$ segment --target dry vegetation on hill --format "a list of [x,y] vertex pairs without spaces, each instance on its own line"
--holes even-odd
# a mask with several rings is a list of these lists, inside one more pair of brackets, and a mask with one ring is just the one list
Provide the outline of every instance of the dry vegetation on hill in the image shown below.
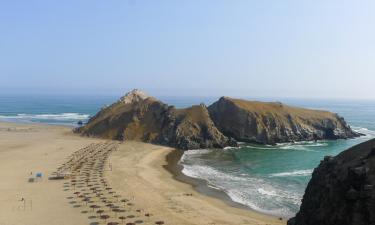
[[149,96],[138,90],[133,90],[112,105],[102,109],[84,126],[75,130],[85,135],[121,140],[135,140],[171,146],[182,149],[215,148],[222,148],[226,146],[236,146],[235,140],[268,144],[273,144],[277,142],[286,142],[307,140],[349,138],[359,135],[352,131],[343,119],[336,114],[324,111],[312,110],[288,106],[280,103],[267,103],[228,98],[224,96],[208,107],[202,104],[183,109],[177,109]]

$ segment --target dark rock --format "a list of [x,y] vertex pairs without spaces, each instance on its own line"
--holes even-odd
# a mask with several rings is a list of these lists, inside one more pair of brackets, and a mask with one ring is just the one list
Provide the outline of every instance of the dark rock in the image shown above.
[[312,177],[306,189],[299,212],[295,216],[288,221],[288,225],[375,225],[375,192],[374,188],[375,182],[375,154],[372,154],[375,144],[375,139],[374,139],[353,147],[341,153],[337,156],[331,159],[327,158],[321,161],[320,165],[313,172]]
[[346,199],[350,200],[354,200],[358,199],[359,195],[358,191],[357,191],[353,188],[351,188],[346,194]]

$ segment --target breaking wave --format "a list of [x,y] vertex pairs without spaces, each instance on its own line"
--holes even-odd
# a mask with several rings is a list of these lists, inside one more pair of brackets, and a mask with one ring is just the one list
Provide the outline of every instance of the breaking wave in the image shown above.
[[90,115],[86,114],[74,113],[60,113],[58,114],[28,114],[6,115],[0,115],[0,120],[4,121],[13,122],[32,122],[51,123],[72,124],[77,122],[80,120],[85,121],[89,119]]
[[295,176],[308,176],[312,174],[313,170],[311,169],[307,170],[297,170],[289,172],[285,172],[277,173],[270,174],[270,177],[278,177]]
[[222,171],[201,161],[200,156],[210,153],[212,150],[198,150],[196,153],[195,150],[185,151],[179,163],[183,166],[182,173],[187,176],[205,180],[208,186],[222,191],[228,195],[233,201],[241,204],[260,212],[277,216],[288,217],[294,215],[294,210],[285,206],[286,202],[294,204],[295,209],[299,207],[301,197],[303,193],[301,192],[290,190],[284,188],[259,177],[255,177],[248,174]]

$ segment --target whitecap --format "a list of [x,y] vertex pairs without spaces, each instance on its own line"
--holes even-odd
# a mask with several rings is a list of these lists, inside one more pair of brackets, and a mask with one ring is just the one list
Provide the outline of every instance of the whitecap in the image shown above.
[[352,127],[353,130],[360,133],[364,134],[366,136],[361,136],[367,138],[375,137],[375,131],[371,130],[367,129],[369,128],[359,127]]
[[0,119],[7,120],[18,120],[16,119],[25,120],[55,120],[59,121],[74,120],[85,120],[87,119],[91,116],[87,114],[73,113],[61,113],[59,114],[27,114],[7,115],[2,115],[1,114]]
[[278,177],[295,176],[308,176],[312,174],[313,170],[311,169],[308,169],[304,170],[298,170],[287,172],[275,173],[268,175],[271,177]]
[[206,181],[209,187],[223,191],[235,202],[242,204],[260,212],[278,216],[288,217],[293,215],[292,210],[284,205],[286,201],[292,203],[298,208],[302,194],[294,191],[285,190],[281,187],[276,186],[261,178],[257,177],[253,177],[248,174],[241,173],[237,174],[224,172],[211,166],[198,164],[194,155],[186,155],[185,159],[182,163],[183,166],[182,173],[187,176],[202,179]]
[[240,148],[242,147],[236,147],[228,146],[223,148],[225,150],[241,149]]

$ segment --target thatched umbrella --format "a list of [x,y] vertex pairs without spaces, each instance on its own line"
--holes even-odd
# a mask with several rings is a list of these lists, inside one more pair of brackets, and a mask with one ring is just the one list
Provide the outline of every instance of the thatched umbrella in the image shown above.
[[124,208],[126,206],[126,202],[128,202],[128,200],[126,199],[122,199],[121,202],[124,203]]
[[86,207],[87,205],[90,200],[91,199],[87,197],[83,199],[84,203],[85,201]]
[[114,208],[111,210],[115,213],[115,217],[117,217],[117,213],[120,212],[120,209],[116,208]]
[[117,198],[116,199],[117,202],[120,196],[121,198],[121,195],[114,195],[113,197]]
[[106,222],[107,219],[111,217],[108,215],[101,215],[100,218],[104,220]]
[[118,209],[118,212],[121,213],[126,212],[126,210],[122,209]]
[[123,221],[127,218],[124,216],[120,216],[119,218],[122,222],[123,223],[125,222]]
[[95,212],[99,214],[99,215],[100,217],[103,212],[104,214],[104,210],[98,210]]
[[96,205],[90,205],[90,208],[94,209],[93,210],[93,211],[98,208],[100,208],[100,206]]
[[82,194],[78,196],[79,198],[83,199],[87,197],[89,198],[89,197],[83,194]]
[[120,223],[114,222],[111,222],[107,223],[107,225],[118,225]]
[[111,203],[110,203],[105,205],[108,207],[111,208],[115,205]]
[[75,189],[76,183],[72,183],[73,189],[74,191]]

